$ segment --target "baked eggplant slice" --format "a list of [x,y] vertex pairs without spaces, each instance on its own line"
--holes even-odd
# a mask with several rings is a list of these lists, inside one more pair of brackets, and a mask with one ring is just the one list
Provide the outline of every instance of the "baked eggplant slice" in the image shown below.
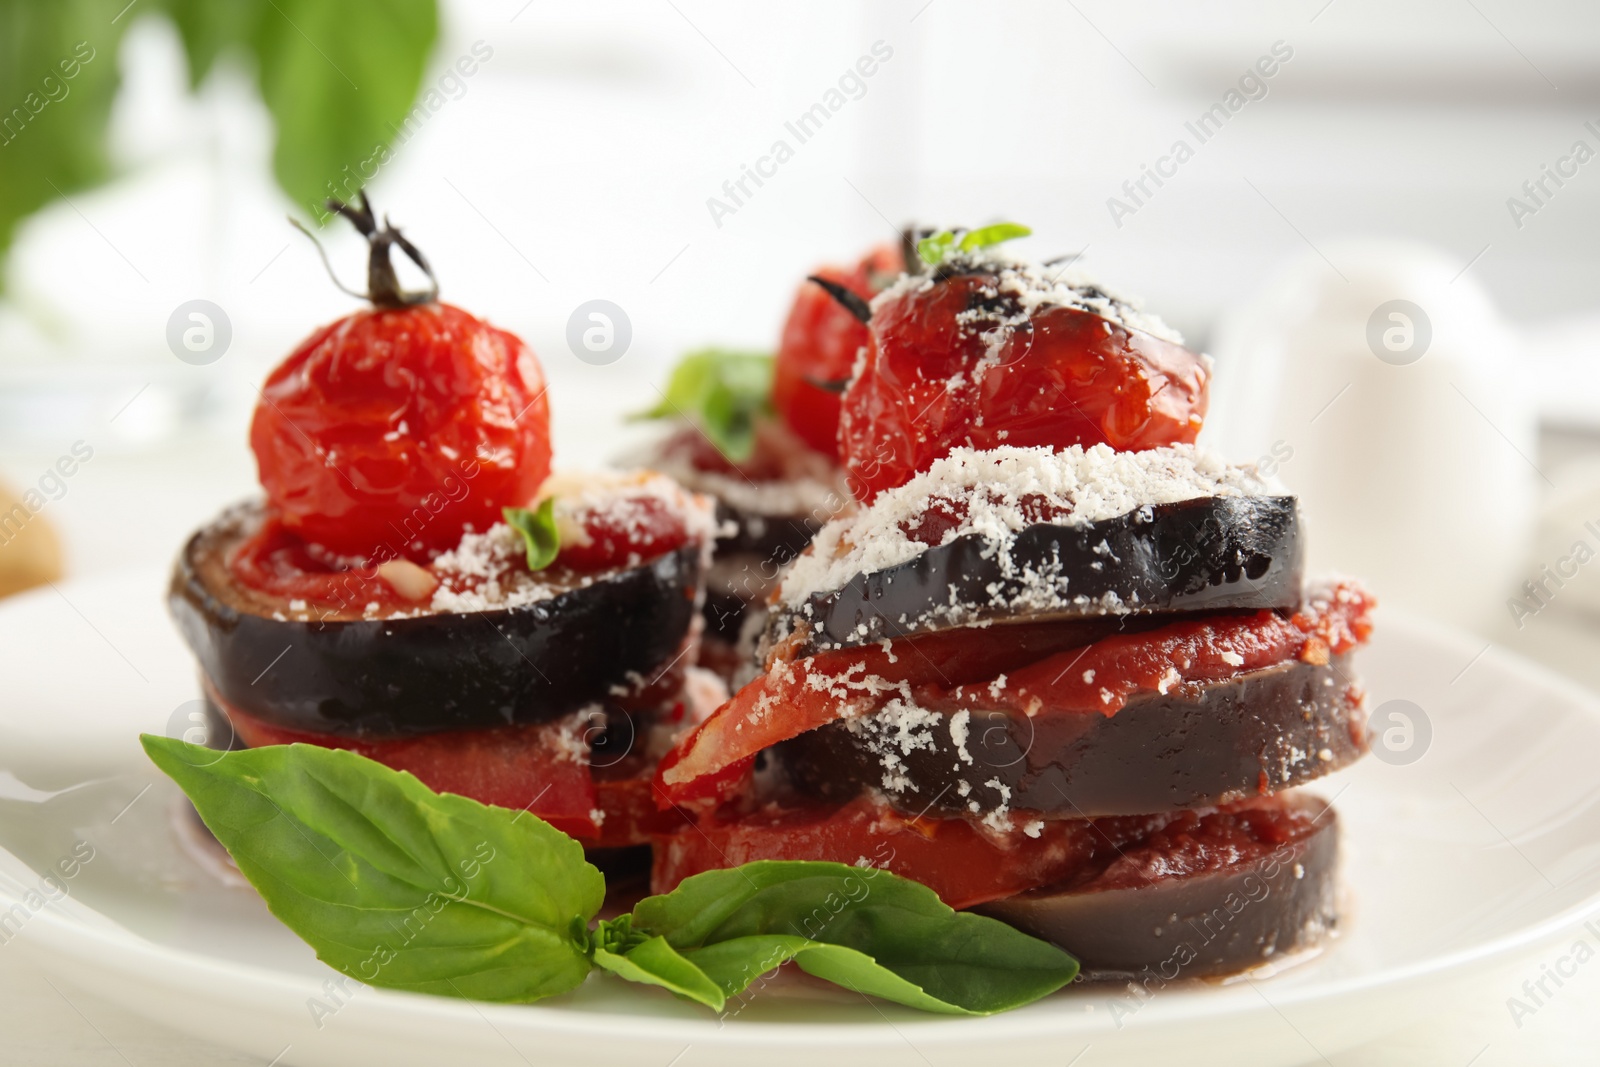
[[[1059,946],[1079,960],[1085,978],[1136,982],[1152,993],[1169,981],[1234,975],[1314,948],[1337,928],[1338,821],[1333,809],[1316,797],[1288,796],[1277,799],[1276,817],[1242,823],[1223,849],[1194,848],[1170,827],[1146,842],[1127,847],[1115,863],[1097,874],[980,905],[975,909]],[[1173,875],[1173,850],[1185,849],[1202,870]]]
[[1291,496],[1213,496],[1145,507],[1084,525],[1034,524],[1003,545],[971,533],[934,547],[899,565],[853,576],[841,588],[809,595],[801,602],[776,609],[769,625],[768,646],[803,631],[802,654],[962,626],[1024,618],[1035,621],[1131,614],[1163,614],[1242,609],[1293,610],[1301,594],[1303,546],[1296,499]]
[[1097,817],[1210,806],[1299,786],[1349,765],[1366,753],[1365,711],[1346,655],[1320,665],[1292,660],[1220,681],[1174,686],[1166,693],[1145,690],[1109,717],[1094,711],[1027,715],[1014,711],[914,712],[901,708],[823,726],[777,745],[774,753],[798,793],[837,803],[868,789],[879,790],[901,810],[981,814],[1008,810],[1057,817]]
[[702,546],[694,542],[633,567],[587,574],[548,572],[549,595],[533,602],[496,610],[415,613],[398,618],[363,618],[360,612],[341,612],[322,617],[286,606],[233,580],[226,560],[262,519],[259,507],[236,508],[189,539],[177,563],[169,591],[169,608],[211,685],[224,702],[264,722],[290,729],[348,737],[387,738],[553,721],[591,704],[615,700],[618,692],[677,686],[679,678],[664,671],[690,640],[702,568]]

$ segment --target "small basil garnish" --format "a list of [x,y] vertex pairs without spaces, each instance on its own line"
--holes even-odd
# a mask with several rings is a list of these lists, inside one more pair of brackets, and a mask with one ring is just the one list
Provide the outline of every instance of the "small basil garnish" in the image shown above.
[[1003,222],[968,231],[958,230],[944,230],[922,239],[917,243],[917,255],[927,266],[938,266],[954,251],[965,253],[1021,237],[1029,236],[1032,232],[1030,228],[1019,224]]
[[535,509],[507,507],[502,509],[503,520],[522,535],[525,543],[529,570],[537,572],[549,566],[559,554],[560,544],[554,513],[554,498],[547,498]]
[[727,459],[736,463],[749,459],[754,449],[756,418],[771,411],[773,357],[765,354],[709,348],[688,354],[675,366],[659,405],[633,417],[639,419],[682,418],[698,428]]

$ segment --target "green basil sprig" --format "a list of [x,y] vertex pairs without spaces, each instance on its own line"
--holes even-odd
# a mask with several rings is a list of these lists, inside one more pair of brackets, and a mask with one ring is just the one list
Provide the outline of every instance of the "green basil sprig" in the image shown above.
[[144,734],[145,751],[184,791],[273,912],[331,966],[369,985],[500,1002],[529,1002],[577,988],[595,966],[628,981],[654,985],[719,1011],[763,975],[792,959],[802,970],[856,991],[933,1012],[985,1015],[1030,1003],[1072,981],[1079,967],[1070,955],[995,920],[951,910],[929,888],[885,871],[824,862],[761,861],[693,876],[668,893],[643,899],[631,914],[595,923],[604,895],[604,877],[584,859],[582,845],[532,815],[430,790],[413,777],[347,751],[297,744],[218,753],[173,739]]
[[[1076,975],[1077,963],[1059,949],[994,919],[952,910],[928,887],[882,870],[815,861],[757,861],[735,868],[709,871],[685,879],[673,892],[641,900],[632,913],[630,925],[656,935],[624,956],[648,968],[664,947],[712,980],[726,999],[738,995],[756,978],[791,959],[806,972],[844,987],[928,1011],[955,1014],[989,1014],[1025,1004],[1056,990]],[[695,997],[716,1010],[724,1006],[715,999]],[[650,960],[634,960],[642,949]]]
[[528,569],[536,572],[548,567],[559,554],[560,542],[554,514],[554,497],[544,500],[537,509],[506,507],[502,509],[503,520],[521,534],[525,542]]
[[756,417],[771,411],[773,357],[765,354],[708,348],[685,355],[673,370],[660,404],[633,417],[637,419],[680,418],[696,426],[728,460],[737,463],[748,459],[753,452]]
[[954,251],[965,253],[1021,237],[1029,236],[1032,232],[1030,228],[1019,224],[1003,222],[968,231],[940,231],[920,240],[917,246],[918,257],[929,266],[938,266]]

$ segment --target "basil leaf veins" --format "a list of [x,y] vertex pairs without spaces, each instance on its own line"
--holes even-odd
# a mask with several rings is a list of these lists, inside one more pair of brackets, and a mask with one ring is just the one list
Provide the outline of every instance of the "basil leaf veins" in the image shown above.
[[220,753],[165,737],[144,735],[141,740],[152,761],[177,782],[274,914],[315,949],[319,958],[341,972],[370,985],[499,1002],[527,1002],[574,989],[591,970],[589,922],[599,911],[605,890],[602,874],[585,860],[581,844],[532,815],[488,806],[458,795],[434,793],[409,773],[393,771],[354,753],[301,744]]
[[526,1002],[572,990],[596,966],[628,981],[653,985],[721,1012],[759,978],[791,959],[804,971],[857,992],[945,1014],[988,1014],[1027,1004],[1075,978],[1078,963],[1055,947],[987,917],[953,911],[925,886],[878,869],[810,861],[760,861],[691,876],[669,893],[648,897],[629,914],[596,923],[606,886],[579,843],[531,815],[432,791],[415,778],[350,752],[300,744],[221,753],[172,739],[146,735],[141,739],[150,758],[179,784],[273,912],[334,968],[370,985],[493,1001]]
[[989,917],[953,911],[928,887],[879,869],[824,862],[767,860],[694,875],[667,894],[646,898],[635,907],[630,924],[638,932],[659,937],[718,984],[727,998],[741,993],[758,977],[791,958],[804,971],[850,989],[929,1011],[956,1014],[987,1014],[1021,1006],[1062,987],[1077,975],[1077,961],[1057,948]]

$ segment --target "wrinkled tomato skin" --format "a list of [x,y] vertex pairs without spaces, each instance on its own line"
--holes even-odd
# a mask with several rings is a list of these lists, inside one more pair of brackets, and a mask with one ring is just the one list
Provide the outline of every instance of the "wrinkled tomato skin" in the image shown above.
[[[772,399],[775,407],[793,431],[813,449],[830,457],[838,455],[838,430],[840,418],[840,394],[813,385],[814,381],[829,382],[842,381],[851,375],[859,350],[868,343],[868,329],[817,284],[807,281],[801,285],[785,324],[775,362]],[[830,280],[869,300],[905,269],[901,252],[896,245],[877,246],[851,268],[823,267],[815,275]]]
[[499,519],[501,507],[527,504],[550,471],[549,413],[542,370],[530,349],[515,336],[448,304],[430,304],[397,309],[365,309],[318,330],[268,376],[249,433],[264,491],[286,528],[339,554],[371,558],[383,546],[418,560],[456,545],[468,524],[481,531]]
[[982,325],[962,325],[957,317],[980,305],[989,275],[961,274],[910,291],[880,306],[873,317],[864,367],[843,395],[839,440],[841,459],[850,472],[853,489],[864,502],[906,481],[954,448],[1108,446],[1133,451],[1195,441],[1207,408],[1210,371],[1204,358],[1181,346],[1075,308],[1051,306],[1035,311],[1028,322],[1011,331],[992,354]]

